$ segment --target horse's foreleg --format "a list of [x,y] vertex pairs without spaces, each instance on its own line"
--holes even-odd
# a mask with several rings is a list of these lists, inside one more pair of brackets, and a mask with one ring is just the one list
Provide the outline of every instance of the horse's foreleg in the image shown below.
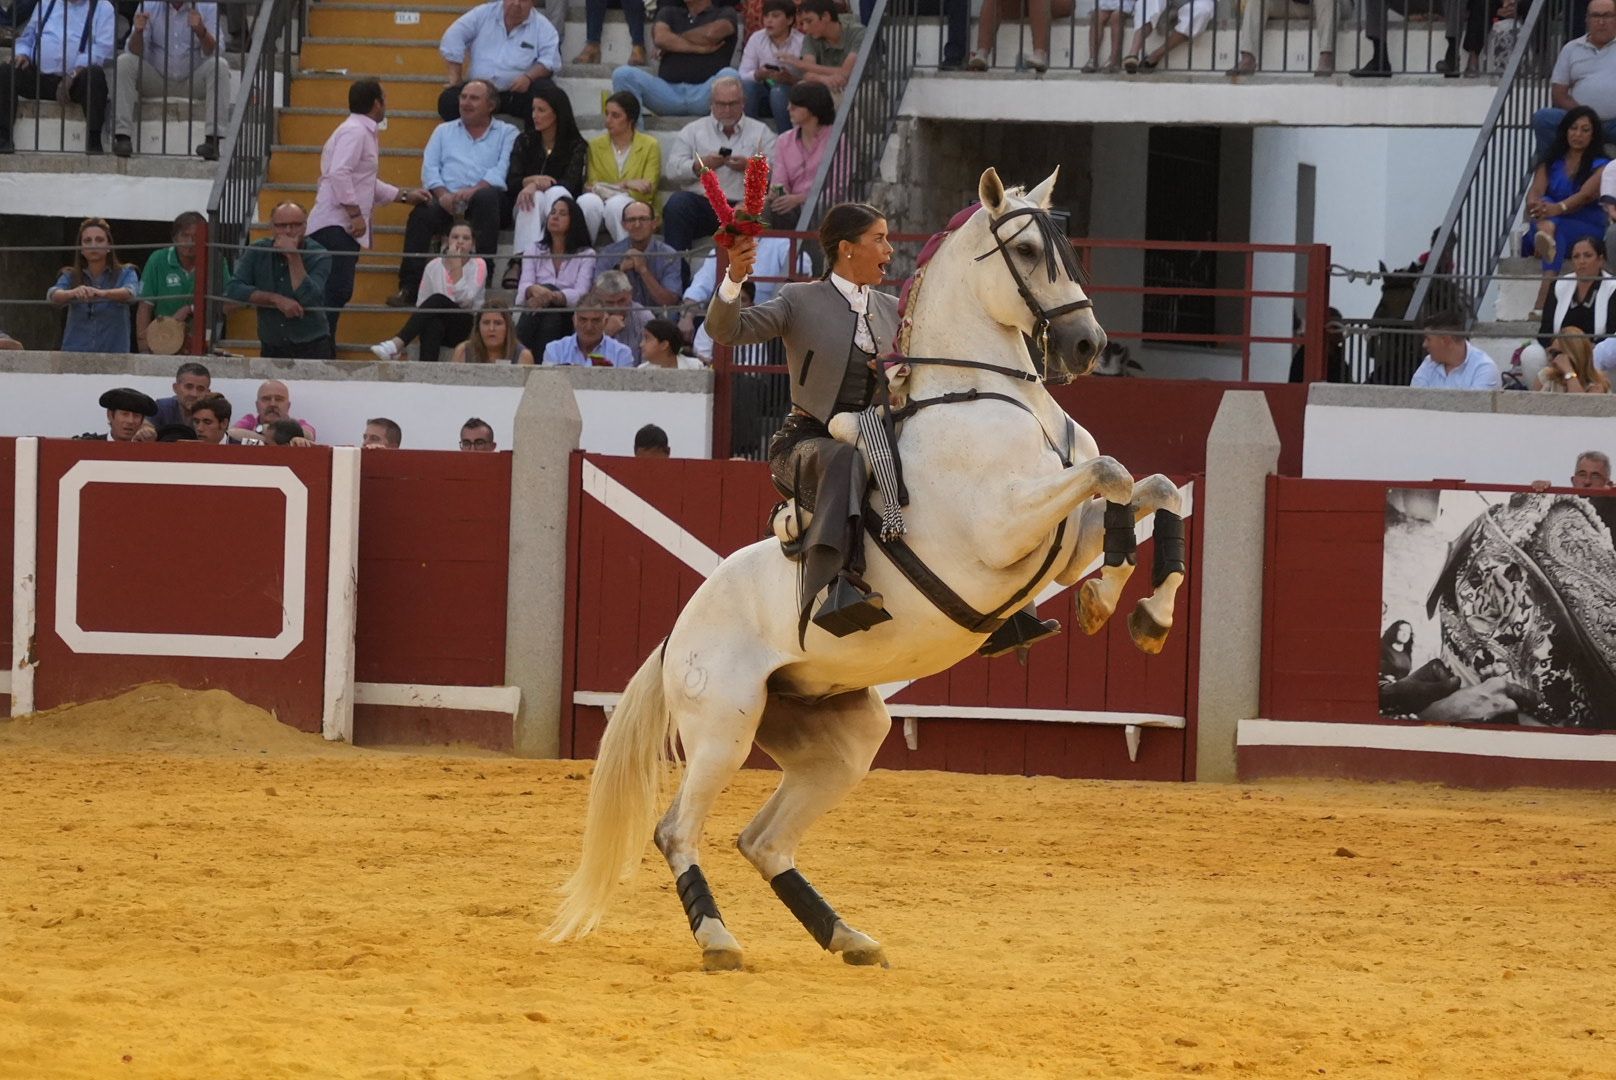
[[[730,700],[704,683],[698,692],[700,709],[692,702],[669,701],[678,719],[678,733],[685,752],[686,769],[679,792],[655,831],[655,841],[675,876],[678,892],[695,939],[703,950],[703,965],[708,970],[738,970],[742,964],[742,947],[725,925],[698,861],[704,823],[717,797],[741,767],[749,752],[762,710],[761,678],[757,694],[741,694],[745,700]],[[688,674],[684,679],[686,688],[693,684]]]
[[[1078,518],[1078,539],[1071,557],[1055,580],[1066,586],[1075,582],[1103,549],[1106,558],[1098,577],[1083,583],[1078,600],[1078,620],[1085,633],[1095,634],[1111,616],[1134,569],[1134,525],[1149,514],[1163,511],[1172,516],[1157,519],[1165,533],[1171,533],[1181,502],[1177,486],[1158,473],[1135,484],[1127,501],[1093,501],[1083,507]],[[1181,565],[1176,574],[1162,576],[1156,592],[1130,618],[1130,630],[1137,645],[1148,652],[1159,652],[1171,623],[1173,597],[1182,578]],[[1163,536],[1166,542],[1156,545],[1158,569],[1162,567],[1173,537]],[[1177,555],[1182,563],[1182,531],[1179,523]]]
[[891,727],[890,715],[874,689],[849,693],[812,706],[772,697],[757,736],[759,745],[782,767],[781,785],[739,836],[738,847],[823,949],[840,954],[848,964],[887,966],[880,943],[848,925],[795,867],[795,850],[806,830],[840,801],[861,781]]
[[1128,501],[1134,488],[1133,478],[1119,462],[1109,456],[1098,456],[1058,473],[1012,485],[1006,493],[1006,501],[982,520],[994,522],[995,528],[978,537],[977,554],[987,566],[998,569],[1014,565],[1039,548],[1059,524],[1095,495],[1119,502]]

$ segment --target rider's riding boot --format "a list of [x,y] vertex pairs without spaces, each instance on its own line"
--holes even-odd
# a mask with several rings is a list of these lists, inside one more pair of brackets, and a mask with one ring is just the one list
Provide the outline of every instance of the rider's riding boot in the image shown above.
[[1057,619],[1041,620],[1036,617],[1036,603],[1029,603],[1026,607],[1017,611],[999,628],[993,632],[978,650],[979,655],[994,657],[1018,649],[1024,662],[1026,652],[1033,644],[1058,634],[1062,628]]
[[826,589],[826,598],[812,618],[813,623],[837,637],[844,637],[853,633],[867,630],[880,623],[891,619],[891,615],[885,611],[881,594],[870,589],[857,574],[849,570],[842,570]]

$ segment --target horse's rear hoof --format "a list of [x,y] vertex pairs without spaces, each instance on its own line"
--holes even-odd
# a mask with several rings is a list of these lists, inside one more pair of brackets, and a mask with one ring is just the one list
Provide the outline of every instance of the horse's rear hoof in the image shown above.
[[703,969],[710,972],[725,971],[737,971],[743,969],[743,957],[741,951],[730,949],[708,949],[703,952]]
[[1139,650],[1148,654],[1159,654],[1163,649],[1171,627],[1162,626],[1148,613],[1141,602],[1128,617],[1128,627],[1131,638]]
[[844,950],[841,954],[844,963],[855,966],[878,966],[882,968],[890,968],[891,964],[887,961],[883,948],[878,947],[871,949],[854,949]]
[[1094,635],[1103,627],[1112,614],[1112,609],[1105,606],[1102,600],[1098,581],[1092,579],[1084,582],[1080,589],[1077,606],[1077,619],[1080,627],[1086,635]]

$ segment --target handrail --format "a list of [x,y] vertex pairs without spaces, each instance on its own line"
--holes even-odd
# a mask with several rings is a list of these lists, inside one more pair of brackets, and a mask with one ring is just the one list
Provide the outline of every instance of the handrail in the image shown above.
[[[255,213],[258,190],[266,173],[270,148],[275,141],[276,77],[280,75],[280,105],[288,104],[294,59],[307,23],[307,0],[262,0],[229,124],[220,141],[220,158],[207,204],[208,231],[215,249],[210,261],[209,297],[221,296],[228,262],[224,251],[242,246]],[[217,331],[222,318],[218,302],[210,299],[206,324]]]
[[1453,252],[1452,280],[1471,297],[1470,309],[1461,313],[1469,326],[1492,280],[1531,179],[1537,155],[1532,127],[1533,113],[1549,104],[1550,71],[1565,37],[1563,21],[1545,16],[1551,0],[1534,0],[1519,26],[1516,41],[1450,204],[1415,287],[1404,320],[1418,320],[1445,261],[1440,253]]
[[866,201],[895,124],[901,102],[916,63],[917,23],[913,11],[915,0],[876,0],[861,48],[829,136],[829,144],[819,164],[808,196],[802,207],[795,228],[804,231],[815,230],[822,207],[844,201]]

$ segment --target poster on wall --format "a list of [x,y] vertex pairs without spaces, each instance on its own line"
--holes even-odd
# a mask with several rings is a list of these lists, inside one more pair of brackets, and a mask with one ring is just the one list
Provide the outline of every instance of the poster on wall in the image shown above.
[[1451,723],[1487,722],[1616,731],[1616,496],[1406,488],[1388,490],[1384,544],[1379,701],[1383,716]]

